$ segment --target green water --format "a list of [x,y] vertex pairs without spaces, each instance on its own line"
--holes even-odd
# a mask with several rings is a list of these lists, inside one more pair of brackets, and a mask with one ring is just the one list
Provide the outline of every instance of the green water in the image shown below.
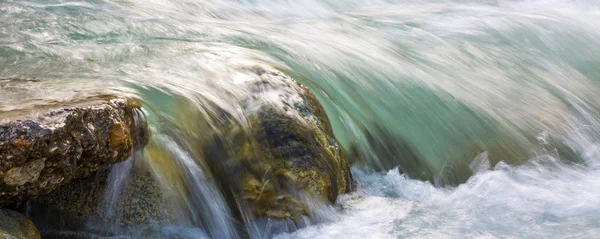
[[[374,238],[397,237],[431,238],[474,237],[586,237],[595,235],[599,209],[593,199],[600,195],[596,188],[599,134],[600,76],[600,5],[594,0],[510,1],[385,1],[381,0],[323,1],[248,0],[206,1],[4,1],[0,4],[0,77],[38,77],[54,80],[21,89],[4,84],[0,96],[0,110],[24,110],[54,102],[66,102],[88,92],[115,92],[141,98],[152,128],[160,133],[175,129],[187,132],[199,131],[199,122],[225,111],[236,122],[245,122],[238,102],[248,93],[236,82],[249,76],[247,69],[257,65],[276,67],[311,89],[325,108],[341,146],[358,159],[353,170],[359,186],[357,193],[345,196],[340,205],[350,207],[348,211],[324,211],[326,223],[278,236],[297,238],[327,237]],[[383,209],[398,211],[398,215],[387,215]],[[427,180],[431,185],[406,176]]]

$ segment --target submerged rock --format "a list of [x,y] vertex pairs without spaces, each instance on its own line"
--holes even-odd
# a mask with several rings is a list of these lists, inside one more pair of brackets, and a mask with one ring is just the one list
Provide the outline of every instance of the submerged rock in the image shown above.
[[133,102],[125,99],[97,100],[83,104],[79,101],[76,106],[57,109],[46,109],[37,116],[16,114],[12,112],[0,112],[4,116],[3,120],[12,119],[7,123],[0,124],[0,205],[5,205],[14,201],[32,199],[50,192],[74,179],[86,177],[104,165],[108,165],[125,160],[131,156],[132,150],[136,143],[144,143],[146,130],[143,125],[136,125],[134,114],[138,114],[137,105]]
[[39,239],[40,235],[38,231],[31,221],[24,216],[14,211],[6,209],[0,209],[0,238],[11,239]]
[[324,202],[335,202],[337,196],[351,190],[352,184],[349,162],[338,145],[324,110],[312,93],[289,77],[276,70],[259,67],[251,68],[257,76],[243,83],[251,94],[241,101],[244,108],[244,122],[240,123],[229,122],[227,117],[223,121],[227,122],[212,137],[205,141],[201,148],[206,162],[229,199],[231,205],[240,209],[242,218],[247,221],[258,219],[274,219],[291,220],[297,222],[303,217],[311,217],[307,198],[311,198]]

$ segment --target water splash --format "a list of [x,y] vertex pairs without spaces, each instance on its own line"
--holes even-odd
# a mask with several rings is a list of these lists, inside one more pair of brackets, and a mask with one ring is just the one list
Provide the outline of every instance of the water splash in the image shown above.
[[[206,169],[200,168],[198,160],[196,160],[180,146],[167,136],[160,136],[157,140],[157,144],[176,161],[178,168],[177,176],[182,177],[182,183],[184,183],[185,190],[183,195],[177,195],[180,197],[178,201],[173,201],[174,206],[186,211],[187,217],[178,216],[177,220],[184,220],[192,226],[198,226],[204,228],[212,238],[239,238],[230,209],[227,205],[225,200],[208,174],[207,176]],[[161,172],[160,165],[154,166],[155,173],[158,173],[157,177],[161,177],[160,181],[165,191],[172,190],[172,183],[168,178],[164,178],[165,172]]]

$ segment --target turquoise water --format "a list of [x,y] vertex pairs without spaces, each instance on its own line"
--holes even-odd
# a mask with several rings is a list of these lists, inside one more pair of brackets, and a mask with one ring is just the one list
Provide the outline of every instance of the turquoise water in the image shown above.
[[[119,92],[143,99],[152,129],[159,135],[175,128],[192,132],[199,129],[198,115],[214,115],[224,111],[238,122],[245,122],[238,102],[249,93],[238,83],[251,75],[247,70],[257,65],[276,67],[310,88],[326,109],[336,135],[343,147],[364,159],[356,163],[353,171],[358,183],[358,192],[340,197],[337,207],[318,209],[322,215],[318,223],[295,232],[278,234],[281,238],[347,237],[352,238],[503,238],[594,237],[600,227],[598,197],[600,118],[600,3],[592,0],[457,1],[309,0],[302,1],[266,0],[172,1],[168,0],[122,1],[0,1],[0,76],[38,77],[56,79],[53,83],[30,89],[9,88],[0,98],[0,110],[28,109],[34,105],[65,101],[90,91]],[[211,218],[221,218],[207,234],[237,237],[224,209],[212,211]],[[203,198],[219,199],[209,186],[196,185]],[[183,223],[193,232],[198,219]],[[405,153],[416,159],[416,163],[402,160]],[[201,175],[202,168],[187,175]],[[163,146],[173,139],[161,138]]]

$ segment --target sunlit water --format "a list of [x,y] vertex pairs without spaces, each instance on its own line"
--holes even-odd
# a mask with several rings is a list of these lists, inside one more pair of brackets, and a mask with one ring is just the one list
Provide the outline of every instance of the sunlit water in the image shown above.
[[[312,90],[325,108],[338,139],[345,150],[356,149],[364,159],[352,169],[358,185],[357,192],[339,197],[338,205],[318,208],[319,220],[298,231],[278,234],[278,238],[545,238],[570,237],[591,238],[600,232],[600,81],[600,3],[593,0],[458,1],[310,0],[301,1],[271,0],[224,0],[38,1],[0,1],[0,77],[39,77],[51,80],[23,85],[0,81],[0,111],[27,110],[41,105],[56,104],[96,91],[120,92],[142,99],[154,139],[151,143],[177,162],[172,167],[186,179],[180,182],[178,210],[187,212],[179,224],[160,229],[165,233],[194,238],[210,235],[216,238],[242,238],[220,194],[200,165],[195,164],[188,141],[199,137],[203,125],[214,126],[209,117],[224,112],[243,126],[245,120],[243,101],[250,93],[242,83],[255,75],[248,69],[258,65],[278,68]],[[377,145],[413,150],[429,173],[427,182],[411,179],[394,167],[410,174],[410,167],[398,162],[393,150],[377,153]],[[151,159],[148,163],[163,182],[171,180],[162,165]],[[255,236],[271,235],[257,226]],[[189,132],[180,136],[172,131]]]

